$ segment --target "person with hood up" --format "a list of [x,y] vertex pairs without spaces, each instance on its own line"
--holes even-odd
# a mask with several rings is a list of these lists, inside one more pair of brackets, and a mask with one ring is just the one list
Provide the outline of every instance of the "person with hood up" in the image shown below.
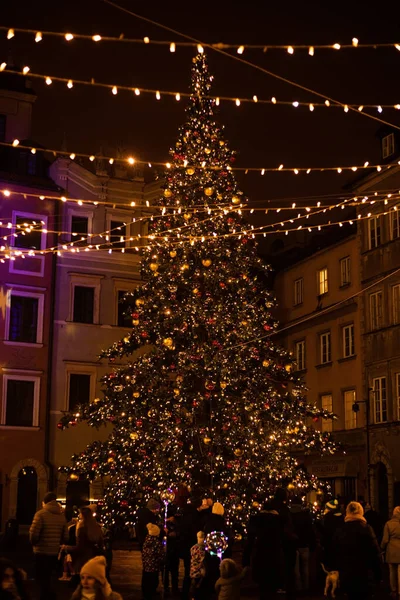
[[152,523],[147,523],[147,529],[148,533],[144,541],[142,549],[142,565],[143,569],[142,574],[142,586],[143,600],[152,600],[155,598],[159,581],[160,572],[162,569],[165,558],[165,554],[163,544],[160,538],[160,528]]
[[102,556],[97,556],[85,563],[82,567],[80,573],[80,583],[70,599],[73,600],[122,600],[122,597],[117,593],[112,591],[111,587],[106,577],[106,559]]
[[243,566],[251,566],[253,579],[258,584],[259,588],[260,599],[265,600],[275,597],[284,573],[285,562],[284,551],[284,533],[279,513],[271,502],[265,502],[261,511],[250,518],[247,529],[248,536],[247,543],[244,549],[243,556]]
[[353,501],[347,505],[344,523],[336,532],[333,539],[333,545],[336,556],[335,560],[339,571],[340,587],[347,595],[348,600],[365,600],[369,597],[368,574],[372,571],[378,583],[381,579],[380,550],[373,530],[367,523],[363,515],[364,511],[360,503]]
[[58,565],[58,557],[60,546],[68,542],[68,529],[66,520],[62,508],[56,499],[56,494],[52,492],[48,492],[43,499],[42,508],[34,516],[29,532],[30,541],[33,547],[35,567],[35,579],[39,587],[41,600],[49,600],[49,598],[55,597],[51,590],[51,580],[53,572],[57,571]]
[[19,569],[10,561],[4,558],[0,558],[0,600],[27,600],[28,598],[25,588],[26,573],[20,569]]
[[239,569],[235,562],[231,559],[228,558],[221,561],[220,566],[220,576],[215,585],[215,589],[218,595],[218,600],[240,600],[240,584],[247,571],[247,568]]
[[385,552],[385,560],[389,565],[390,581],[391,593],[393,598],[398,598],[400,595],[400,505],[394,508],[392,519],[385,523],[381,547]]
[[160,516],[161,505],[158,501],[153,498],[150,498],[147,503],[145,507],[139,510],[136,523],[136,537],[139,544],[140,549],[142,549],[145,540],[147,535],[148,535],[147,524],[151,523],[160,527],[160,535],[162,530],[161,525]]

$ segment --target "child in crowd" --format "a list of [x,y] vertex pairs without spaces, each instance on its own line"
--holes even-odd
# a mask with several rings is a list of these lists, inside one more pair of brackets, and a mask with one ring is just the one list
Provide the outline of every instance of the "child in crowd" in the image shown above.
[[106,578],[106,559],[102,556],[97,556],[85,563],[81,569],[80,574],[80,583],[70,599],[73,600],[123,600],[119,593],[113,592],[109,583]]
[[223,559],[220,564],[220,576],[215,585],[215,589],[218,595],[218,600],[240,600],[240,584],[246,573],[247,568],[241,570],[232,559]]
[[142,564],[143,568],[142,577],[142,586],[143,600],[152,600],[155,598],[159,580],[159,575],[163,565],[165,556],[163,544],[160,538],[160,529],[157,525],[150,523],[146,525],[148,533],[145,539],[142,550]]
[[190,594],[190,598],[197,598],[196,592],[199,588],[204,573],[202,569],[203,565],[203,561],[205,556],[205,533],[201,531],[197,533],[197,543],[190,549],[191,555],[190,573],[191,583]]

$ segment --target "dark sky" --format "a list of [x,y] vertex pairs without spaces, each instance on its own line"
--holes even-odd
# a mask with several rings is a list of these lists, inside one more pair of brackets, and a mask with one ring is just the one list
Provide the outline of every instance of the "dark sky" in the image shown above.
[[[362,42],[400,42],[400,10],[398,2],[389,1],[368,5],[362,1],[334,2],[250,0],[239,2],[213,0],[200,2],[118,0],[123,6],[207,42],[286,44],[350,43],[354,35]],[[121,143],[139,158],[151,161],[168,159],[168,148],[174,143],[177,129],[184,119],[184,102],[177,103],[172,97],[157,102],[152,96],[121,92],[115,97],[106,89],[77,87],[68,92],[64,84],[45,85],[36,81],[34,87],[38,95],[34,116],[33,137],[45,146],[60,147],[65,132],[69,150],[96,153],[102,143],[106,152]],[[316,109],[312,114],[305,108],[243,104],[240,108],[222,103],[218,118],[226,127],[226,134],[231,146],[239,152],[238,166],[315,166],[353,164],[379,161],[379,145],[375,136],[379,124],[358,114],[346,114],[339,109]],[[103,82],[186,92],[189,84],[193,49],[178,48],[174,55],[165,47],[74,40],[70,45],[63,40],[46,38],[37,45],[30,36],[19,34],[9,42],[2,33],[0,44],[0,62],[6,59],[10,50],[16,62],[30,65],[32,72],[75,78],[93,78]],[[283,76],[347,103],[400,103],[400,52],[392,49],[317,51],[314,57],[299,51],[291,57],[283,51],[247,51],[243,57]],[[27,27],[35,29],[141,37],[147,35],[152,39],[171,39],[171,35],[123,13],[99,0],[10,0],[2,7],[1,24],[12,27]],[[215,77],[215,95],[272,97],[311,102],[317,98],[280,82],[232,59],[209,51],[209,62]],[[348,176],[325,173],[298,176],[278,174],[241,176],[240,180],[245,193],[254,201],[265,201],[269,198],[337,193]],[[380,116],[400,126],[400,111],[387,110]]]

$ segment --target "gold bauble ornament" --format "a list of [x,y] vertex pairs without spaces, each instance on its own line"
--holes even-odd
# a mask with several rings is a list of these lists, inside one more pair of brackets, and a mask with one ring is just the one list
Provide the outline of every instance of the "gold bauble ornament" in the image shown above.
[[184,271],[189,269],[189,265],[188,263],[184,263],[181,267],[181,270]]
[[78,480],[79,478],[79,476],[77,474],[73,473],[72,472],[69,476],[69,480],[74,481]]
[[289,483],[291,484],[288,484],[287,489],[289,490],[293,490],[295,489],[295,485],[293,483]]
[[154,272],[158,270],[159,265],[156,263],[150,263],[150,269]]
[[173,339],[169,337],[163,339],[163,345],[169,348],[172,348],[173,344]]
[[212,263],[212,260],[210,259],[203,259],[202,262],[203,266],[206,267],[210,267]]
[[140,298],[138,298],[137,300],[136,298],[135,304],[138,306],[140,306],[144,304],[144,299]]
[[223,199],[223,195],[222,194],[218,194],[217,197],[218,200],[222,200]]
[[212,187],[209,187],[205,188],[204,192],[207,197],[208,195],[208,197],[212,195],[214,191],[214,188]]
[[130,339],[129,337],[126,337],[122,340],[126,343],[129,343]]
[[246,325],[247,327],[248,322],[244,320],[244,321],[241,322],[241,325],[245,327]]
[[194,288],[192,292],[194,295],[198,294],[199,291],[198,288]]
[[269,367],[271,363],[271,361],[269,360],[264,360],[262,364],[263,364],[264,367]]
[[223,489],[227,489],[228,488],[228,484],[226,482],[223,486]]
[[107,459],[108,464],[109,463],[110,464],[114,462],[114,458],[110,457]]
[[207,437],[204,437],[203,440],[204,444],[209,445],[211,442],[212,441],[211,438]]
[[240,511],[239,512],[243,510],[243,506],[240,504],[238,505],[237,505],[236,509],[238,510],[236,511]]
[[259,502],[255,501],[252,503],[253,508],[258,508],[259,506]]
[[171,250],[173,251],[170,251],[169,256],[173,258],[176,257],[177,253],[175,250]]
[[176,377],[176,383],[178,383],[178,384],[183,382],[183,377],[179,375],[179,376]]
[[137,440],[139,436],[138,435],[136,432],[133,432],[130,434],[130,438],[133,440]]
[[227,382],[223,381],[219,383],[221,384],[220,385],[221,389],[225,389],[227,386]]
[[234,451],[235,456],[239,457],[243,455],[243,450],[239,448],[236,448]]
[[291,364],[286,364],[285,367],[285,369],[288,373],[291,372],[292,366]]
[[164,189],[164,196],[167,198],[171,197],[173,194],[171,190],[170,189],[166,189],[165,191]]
[[235,540],[240,541],[242,540],[242,534],[238,533],[235,536]]
[[233,196],[232,199],[232,203],[235,204],[239,204],[240,202],[240,198],[237,196]]
[[225,145],[225,141],[224,140],[220,140],[219,143],[220,146],[224,146]]
[[183,215],[185,220],[187,221],[191,219],[192,215],[190,213],[186,213]]
[[140,393],[138,392],[133,392],[133,396],[134,398],[138,398],[140,397]]
[[175,390],[174,388],[174,393],[175,395],[179,395],[180,394],[180,390],[176,388]]
[[133,319],[132,321],[132,325],[137,326],[139,325],[140,321],[137,319]]
[[207,147],[205,149],[205,153],[208,154],[210,154],[211,153],[211,149]]
[[190,168],[187,168],[186,172],[188,175],[192,175],[196,172],[195,171],[192,167],[188,167]]

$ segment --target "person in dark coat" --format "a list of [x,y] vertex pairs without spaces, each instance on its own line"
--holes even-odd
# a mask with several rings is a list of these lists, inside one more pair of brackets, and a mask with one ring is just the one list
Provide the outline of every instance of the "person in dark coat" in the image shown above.
[[142,549],[143,545],[147,535],[148,535],[147,524],[151,523],[160,527],[160,516],[159,516],[161,507],[160,503],[156,499],[151,498],[147,503],[146,507],[142,508],[138,512],[136,523],[136,538],[139,544],[140,551]]
[[173,505],[169,505],[167,510],[166,529],[166,558],[164,572],[164,594],[169,594],[170,589],[169,584],[171,579],[172,594],[176,596],[179,592],[178,586],[179,572],[179,533],[178,524],[176,518],[176,507]]
[[323,549],[323,561],[325,568],[329,571],[338,570],[338,566],[336,562],[336,558],[337,554],[333,545],[333,541],[336,531],[344,525],[344,516],[340,510],[338,501],[335,499],[326,503],[322,525],[322,532],[321,541]]
[[334,534],[333,542],[339,574],[341,588],[347,595],[348,600],[365,600],[369,597],[368,580],[369,571],[372,571],[378,583],[381,579],[381,571],[380,550],[373,530],[367,523],[363,515],[364,511],[360,503],[351,501],[346,508],[346,515],[344,524]]
[[201,500],[197,498],[192,498],[185,507],[181,518],[180,519],[180,535],[179,540],[180,556],[184,563],[184,576],[182,588],[182,598],[185,600],[189,598],[189,592],[191,583],[190,572],[191,555],[190,550],[197,542],[197,533],[201,531],[202,521],[199,509],[201,504]]
[[366,503],[364,510],[364,516],[367,522],[372,528],[379,543],[381,542],[383,533],[383,528],[384,524],[378,512],[372,508],[370,504]]
[[247,529],[248,538],[243,554],[243,567],[251,566],[253,579],[259,585],[260,600],[274,600],[284,572],[284,549],[283,528],[279,514],[272,503],[266,502],[260,512],[250,518]]
[[0,600],[28,600],[28,598],[25,587],[26,574],[15,566],[12,562],[4,558],[0,558]]
[[292,497],[292,505],[290,509],[294,532],[297,537],[297,547],[295,573],[296,591],[305,591],[309,590],[309,574],[310,552],[314,550],[316,543],[316,538],[310,511],[302,507],[302,498]]
[[284,573],[282,581],[284,585],[286,594],[286,598],[293,598],[295,593],[295,575],[296,555],[298,539],[294,530],[292,518],[290,510],[287,504],[287,493],[286,489],[278,488],[275,493],[272,503],[274,509],[278,512],[283,532]]

